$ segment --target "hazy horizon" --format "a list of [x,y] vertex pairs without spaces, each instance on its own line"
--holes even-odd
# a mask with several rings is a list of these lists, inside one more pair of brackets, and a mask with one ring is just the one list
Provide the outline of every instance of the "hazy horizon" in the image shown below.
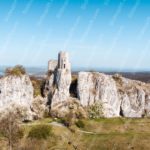
[[[138,70],[126,69],[128,68],[124,69],[121,69],[123,70],[116,68],[93,68],[83,67],[79,67],[73,66],[72,68],[72,72],[86,71],[90,71],[94,72],[92,71],[99,72],[109,72],[107,73],[112,72],[117,72],[115,73],[119,72],[117,73],[122,72],[137,73],[139,72],[144,73],[146,73],[144,72],[150,73],[150,70],[142,69]],[[37,73],[40,72],[38,73],[43,72],[41,73],[45,72],[46,73],[48,69],[48,66],[24,66],[28,73],[31,72],[35,72]],[[4,74],[6,68],[13,67],[15,66],[0,66],[0,75],[3,71]],[[19,65],[21,65],[20,63]]]

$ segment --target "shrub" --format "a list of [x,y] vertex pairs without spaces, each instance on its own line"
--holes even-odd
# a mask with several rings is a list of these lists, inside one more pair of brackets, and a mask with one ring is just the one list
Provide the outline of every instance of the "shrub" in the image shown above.
[[66,118],[62,118],[57,121],[67,127],[70,127],[72,123],[71,122],[68,118],[64,117]]
[[75,123],[78,128],[84,128],[85,126],[84,122],[81,120],[79,120]]
[[30,131],[28,135],[29,138],[36,139],[46,139],[50,136],[52,135],[52,129],[50,125],[38,125],[34,127],[30,130]]
[[103,115],[103,105],[102,104],[97,102],[98,103],[92,104],[94,105],[89,106],[87,111],[88,111],[89,118],[95,119],[103,117],[104,113]]
[[41,88],[43,80],[42,79],[38,79],[34,76],[31,76],[30,78],[33,86],[34,88],[34,97],[41,95]]
[[74,113],[71,109],[63,118],[60,118],[59,122],[63,124],[65,126],[69,128],[70,127],[73,125],[74,125],[76,118]]
[[16,66],[12,68],[7,68],[5,72],[6,75],[11,75],[20,76],[26,74],[25,68],[23,66],[19,65]]

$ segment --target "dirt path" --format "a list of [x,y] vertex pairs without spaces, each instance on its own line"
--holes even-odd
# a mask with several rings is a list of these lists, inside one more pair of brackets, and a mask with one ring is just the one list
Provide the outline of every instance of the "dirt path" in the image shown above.
[[49,123],[50,125],[55,126],[62,127],[66,127],[62,124],[57,122],[53,122]]
[[[62,124],[57,122],[53,122],[49,123],[43,123],[46,125],[50,125],[60,127],[66,127]],[[98,133],[86,131],[78,129],[77,131],[81,133],[90,134],[98,135]],[[41,123],[29,123],[27,124],[21,124],[23,125],[32,126],[37,125],[41,125]]]

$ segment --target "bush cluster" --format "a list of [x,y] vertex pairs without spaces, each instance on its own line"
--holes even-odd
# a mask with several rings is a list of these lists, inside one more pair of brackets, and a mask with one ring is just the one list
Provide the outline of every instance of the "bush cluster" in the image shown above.
[[100,118],[103,117],[104,113],[103,115],[103,105],[99,102],[98,104],[98,102],[94,104],[90,106],[89,106],[87,111],[88,111],[89,118],[94,119]]
[[75,123],[78,128],[84,128],[85,126],[84,122],[81,120],[79,120]]
[[38,125],[34,127],[33,126],[28,135],[29,138],[34,139],[47,139],[48,137],[52,135],[52,129],[50,125]]
[[70,127],[72,124],[71,119],[70,119],[66,117],[60,119],[57,121],[67,127]]
[[39,79],[38,79],[34,76],[30,76],[31,81],[34,88],[34,97],[38,97],[36,96],[41,95],[41,87],[43,80]]
[[12,68],[7,68],[5,72],[6,75],[11,75],[20,76],[26,74],[25,68],[23,66],[19,65],[16,66]]

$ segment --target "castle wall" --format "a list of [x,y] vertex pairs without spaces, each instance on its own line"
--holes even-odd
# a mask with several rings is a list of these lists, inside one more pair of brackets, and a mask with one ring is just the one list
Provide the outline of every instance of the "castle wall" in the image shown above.
[[66,52],[60,52],[58,55],[58,68],[61,69],[71,70],[71,65],[69,61],[69,54]]
[[58,61],[56,60],[50,60],[48,63],[48,71],[50,71],[54,72],[56,69],[58,65]]

